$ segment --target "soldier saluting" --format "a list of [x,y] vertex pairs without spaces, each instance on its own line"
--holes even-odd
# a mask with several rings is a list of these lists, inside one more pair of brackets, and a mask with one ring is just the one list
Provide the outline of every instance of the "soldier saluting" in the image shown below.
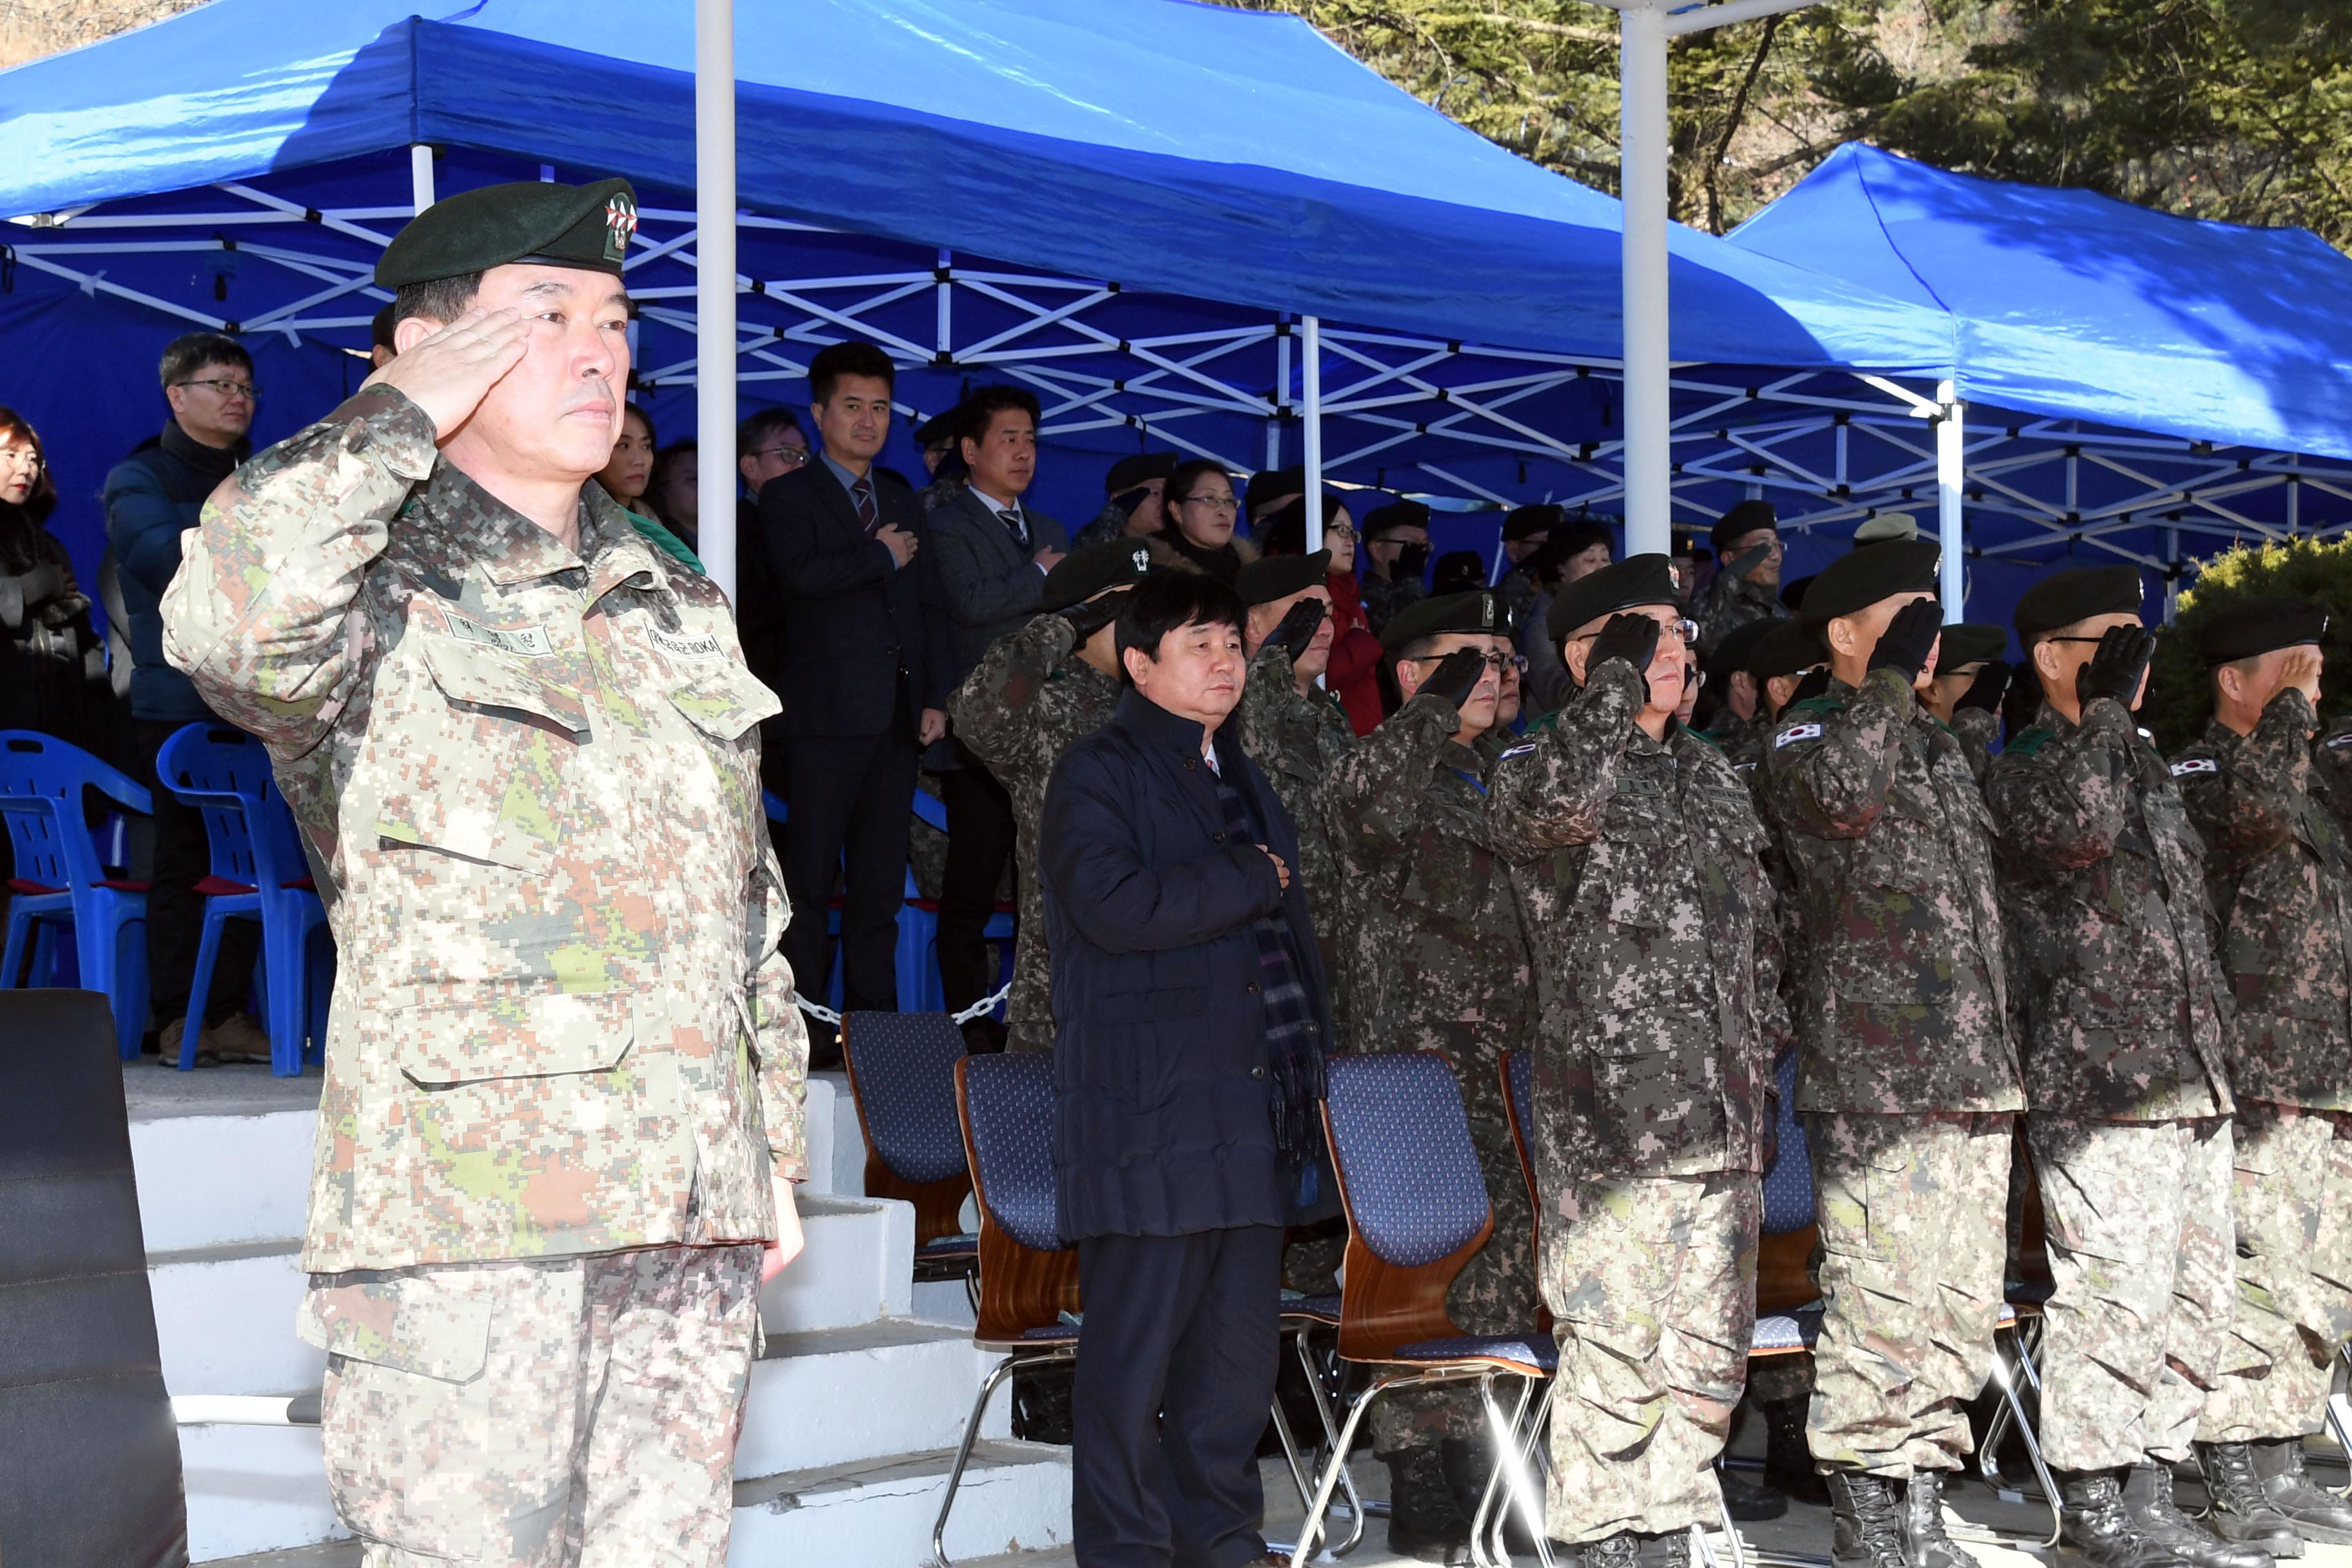
[[2210,667],[2216,712],[2203,737],[2176,756],[2170,771],[2206,848],[2207,890],[2221,933],[2220,960],[2238,1004],[2224,1033],[2237,1110],[2234,1126],[2237,1337],[2263,1352],[2259,1364],[2224,1374],[2205,1405],[2198,1428],[2200,1461],[2215,1499],[2215,1530],[2284,1555],[2301,1555],[2303,1540],[2352,1545],[2352,1506],[2305,1478],[2302,1438],[2320,1429],[2336,1347],[2352,1330],[2352,873],[2344,830],[2314,795],[2312,751],[2327,613],[2301,600],[2272,595],[2229,608],[2198,629],[2197,650]]
[[650,548],[591,477],[605,465],[619,429],[629,362],[622,264],[636,213],[631,187],[617,178],[578,188],[533,182],[470,191],[421,214],[387,247],[375,277],[395,291],[397,355],[328,417],[252,460],[214,494],[164,602],[167,652],[215,709],[266,742],[331,910],[341,961],[303,1261],[312,1277],[298,1331],[329,1352],[322,1423],[331,1489],[368,1563],[720,1563],[727,1557],[733,1440],[756,1335],[760,1284],[800,1247],[791,1185],[803,1175],[806,1038],[779,943],[789,913],[761,810],[757,724],[779,706],[746,668],[724,596]]
[[1828,649],[1832,679],[1825,694],[1792,703],[1765,743],[1766,789],[1800,888],[1798,922],[1806,931],[1799,1088],[1816,1175],[1822,1247],[1818,1273],[1825,1305],[1809,1437],[1816,1463],[1829,1474],[1834,1517],[1832,1563],[1893,1568],[1966,1568],[1974,1559],[1950,1540],[1941,1518],[1942,1479],[1972,1448],[1965,1404],[1979,1394],[1991,1361],[2006,1254],[2001,1226],[2021,1081],[2010,1028],[1990,826],[1959,738],[1924,707],[1922,693],[1937,675],[1941,615],[1935,595],[1939,548],[1930,542],[1875,542],[1832,562],[1807,589],[1801,620]]

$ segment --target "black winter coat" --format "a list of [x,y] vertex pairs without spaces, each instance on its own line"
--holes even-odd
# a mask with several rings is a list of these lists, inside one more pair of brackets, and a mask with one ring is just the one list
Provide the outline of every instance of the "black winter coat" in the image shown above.
[[1256,844],[1232,842],[1202,750],[1202,728],[1129,689],[1103,728],[1069,747],[1053,771],[1041,816],[1039,860],[1052,968],[1057,1098],[1055,1137],[1061,1231],[1069,1241],[1103,1235],[1177,1235],[1241,1226],[1286,1224],[1300,1183],[1275,1147],[1255,920],[1277,910],[1288,922],[1321,1042],[1333,1044],[1325,984],[1298,865],[1296,826],[1227,722],[1214,739],[1220,770],[1249,796],[1273,850],[1295,871],[1287,892]]

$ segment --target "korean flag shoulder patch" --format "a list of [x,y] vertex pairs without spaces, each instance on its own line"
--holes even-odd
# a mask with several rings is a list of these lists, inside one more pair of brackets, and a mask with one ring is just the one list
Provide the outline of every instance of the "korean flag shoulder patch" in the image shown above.
[[1781,749],[1792,743],[1819,739],[1823,732],[1822,724],[1817,721],[1806,721],[1789,726],[1774,737],[1774,750]]
[[2171,764],[2169,772],[2176,778],[2200,774],[2217,774],[2221,770],[2217,760],[2208,757],[2191,757],[2183,759]]

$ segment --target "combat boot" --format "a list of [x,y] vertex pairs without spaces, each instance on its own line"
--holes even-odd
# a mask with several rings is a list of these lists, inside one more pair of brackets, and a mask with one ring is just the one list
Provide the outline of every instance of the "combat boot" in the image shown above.
[[[2252,1447],[2244,1443],[2198,1444],[2194,1446],[2213,1507],[2210,1525],[2222,1539],[2250,1542],[2279,1559],[2303,1556],[2305,1543],[2295,1526],[2270,1498],[2255,1468]],[[2326,1500],[2340,1511],[2343,1505],[2331,1496]]]
[[1823,1508],[1831,1505],[1827,1481],[1815,1468],[1807,1436],[1808,1401],[1801,1398],[1759,1404],[1766,1420],[1767,1441],[1764,1482],[1790,1500]]
[[1718,1480],[1725,1510],[1734,1521],[1753,1522],[1780,1518],[1788,1512],[1789,1500],[1785,1494],[1769,1485],[1748,1480],[1743,1474],[1727,1467],[1718,1466]]
[[2298,1437],[2251,1444],[2253,1468],[2273,1504],[2303,1540],[2330,1544],[2352,1544],[2352,1509],[2344,1500],[2311,1483],[2304,1468],[2304,1442]]
[[2257,1545],[2221,1540],[2184,1515],[2174,1501],[2171,1471],[2167,1464],[2142,1461],[2126,1471],[2122,1500],[2132,1521],[2148,1540],[2170,1551],[2196,1568],[2272,1568],[2271,1555]]
[[1470,1521],[1456,1506],[1445,1475],[1440,1447],[1433,1444],[1408,1449],[1385,1458],[1391,1476],[1388,1544],[1393,1555],[1430,1563],[1462,1564],[1469,1563]]
[[[1496,1469],[1495,1453],[1486,1440],[1448,1438],[1442,1440],[1441,1452],[1447,1482],[1457,1510],[1474,1528]],[[1496,1491],[1496,1507],[1505,1510],[1505,1545],[1514,1554],[1534,1555],[1535,1548],[1520,1510],[1514,1506],[1507,1480]]]
[[1837,1471],[1827,1477],[1832,1512],[1832,1538],[1831,1558],[1833,1568],[1907,1568],[1898,1510],[1891,1489],[1885,1478],[1856,1471]]
[[2188,1568],[2184,1558],[2145,1536],[2124,1504],[2116,1478],[2111,1470],[2065,1472],[2061,1482],[2063,1509],[2059,1554],[2086,1562],[2094,1568]]
[[1908,1568],[1979,1568],[1976,1559],[1950,1538],[1943,1516],[1943,1472],[1935,1469],[1916,1470],[1906,1485],[1901,1515],[1903,1550]]
[[1556,1563],[1574,1564],[1579,1568],[1640,1568],[1638,1537],[1629,1532],[1622,1532],[1600,1540],[1571,1545],[1554,1541],[1549,1542]]
[[1660,1533],[1634,1532],[1632,1538],[1635,1543],[1637,1568],[1691,1568],[1691,1531],[1686,1528]]

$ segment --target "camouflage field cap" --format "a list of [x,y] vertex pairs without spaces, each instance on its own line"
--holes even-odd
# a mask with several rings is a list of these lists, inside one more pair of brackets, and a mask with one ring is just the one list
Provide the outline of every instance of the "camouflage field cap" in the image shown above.
[[628,244],[639,222],[635,193],[626,178],[614,177],[583,185],[524,181],[482,187],[439,200],[404,226],[386,247],[375,269],[375,283],[388,289],[465,276],[506,264],[525,262],[622,274]]

